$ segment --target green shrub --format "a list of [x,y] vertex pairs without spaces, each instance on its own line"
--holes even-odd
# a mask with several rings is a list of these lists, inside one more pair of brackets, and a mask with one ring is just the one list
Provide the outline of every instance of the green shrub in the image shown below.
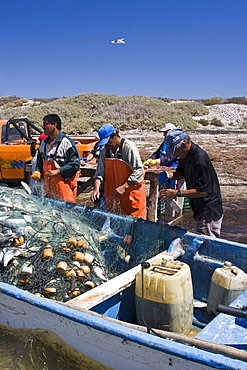
[[27,99],[19,98],[13,101],[10,101],[5,104],[3,108],[6,109],[13,107],[19,107],[23,106],[23,104],[28,102],[28,100]]
[[155,99],[159,99],[165,102],[170,103],[174,100],[173,99],[167,98],[166,98],[159,97]]
[[9,102],[5,104],[3,108],[4,109],[6,110],[7,109],[15,106],[14,103],[15,102]]
[[23,99],[19,99],[13,102],[14,106],[13,104],[14,107],[23,106],[23,104],[29,102],[27,101],[29,100],[25,99],[21,98]]
[[210,123],[212,124],[210,125],[213,125],[217,127],[221,127],[224,126],[222,122],[218,119],[217,118],[213,118]]
[[204,119],[201,119],[197,122],[200,124],[204,126],[208,126],[210,124],[208,120]]
[[205,105],[211,105],[220,104],[224,104],[226,103],[226,99],[225,99],[222,97],[216,96],[214,96],[206,100],[205,101]]
[[20,99],[20,98],[14,95],[14,96],[1,97],[0,100],[0,106],[3,106],[7,104],[8,103],[13,103],[15,101]]
[[[151,98],[143,96],[131,96],[121,97],[114,95],[92,93],[75,95],[69,98],[64,97],[62,98],[43,99],[40,105],[16,107],[16,105],[7,106],[5,110],[0,112],[0,118],[5,119],[25,117],[42,129],[42,118],[49,113],[56,113],[62,118],[62,129],[65,133],[76,134],[84,134],[92,131],[96,131],[103,123],[111,123],[118,129],[122,131],[131,129],[152,130],[156,131],[163,127],[165,123],[170,122],[185,130],[191,129],[195,129],[197,125],[196,121],[191,118],[195,115],[203,115],[208,113],[208,108],[201,103],[195,102],[188,102],[172,104],[168,103],[166,99]],[[35,103],[38,100],[34,99]]]
[[241,124],[240,128],[243,129],[247,129],[247,117]]
[[174,104],[176,109],[179,109],[183,111],[183,112],[192,116],[202,116],[208,114],[208,108],[204,105],[202,103],[194,102],[186,102],[182,103],[176,103]]
[[226,99],[227,103],[240,104],[247,105],[247,97],[232,97],[234,98]]
[[37,103],[41,103],[45,104],[56,100],[60,98],[54,97],[52,98],[35,98],[32,100],[36,103],[39,102]]

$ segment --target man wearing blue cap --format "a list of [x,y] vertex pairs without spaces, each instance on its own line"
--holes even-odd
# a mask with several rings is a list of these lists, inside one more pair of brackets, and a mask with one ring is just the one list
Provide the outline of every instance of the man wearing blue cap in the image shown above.
[[91,198],[94,201],[100,198],[100,189],[103,184],[104,190],[104,194],[106,206],[108,211],[119,214],[129,215],[146,219],[146,196],[144,178],[144,170],[138,150],[135,144],[131,141],[127,139],[122,139],[113,125],[109,124],[104,124],[98,131],[99,139],[98,146],[105,146],[101,151],[96,171],[94,177],[95,181],[94,188]]
[[175,125],[171,123],[167,123],[164,127],[159,130],[159,132],[162,132],[164,136],[163,142],[162,142],[157,150],[150,156],[148,160],[143,163],[145,165],[159,165],[169,167],[176,167],[178,162],[178,159],[172,156],[168,157],[166,153],[166,148],[167,150],[165,139],[167,134],[170,130],[175,128]]
[[159,194],[165,199],[169,198],[184,197],[189,198],[190,204],[193,211],[193,216],[196,221],[196,228],[197,232],[207,235],[219,237],[220,233],[223,216],[222,200],[218,178],[211,161],[206,152],[197,145],[191,141],[189,136],[183,130],[175,128],[169,131],[166,136],[167,154],[169,156],[173,155],[180,158],[178,166],[175,172],[163,172],[161,176],[178,180],[185,178],[187,190],[162,189]]

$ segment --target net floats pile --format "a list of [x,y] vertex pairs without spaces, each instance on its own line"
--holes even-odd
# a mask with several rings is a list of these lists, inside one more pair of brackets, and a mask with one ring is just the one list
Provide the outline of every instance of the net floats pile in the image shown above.
[[[96,272],[100,269],[100,279],[103,276],[104,272],[100,267],[94,255],[88,252],[87,253],[88,245],[87,241],[81,238],[69,237],[65,242],[55,245],[47,238],[40,238],[41,247],[36,253],[30,261],[25,260],[22,264],[23,257],[19,256],[12,262],[12,266],[9,269],[14,280],[15,285],[42,297],[55,300],[64,301],[75,298],[86,291],[94,288],[99,282],[99,277]],[[13,241],[17,245],[25,244],[25,238],[22,236]]]

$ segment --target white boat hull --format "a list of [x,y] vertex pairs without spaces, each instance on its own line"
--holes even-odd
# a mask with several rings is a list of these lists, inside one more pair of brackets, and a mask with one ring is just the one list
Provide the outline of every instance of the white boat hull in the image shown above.
[[67,343],[85,355],[112,369],[123,370],[129,368],[138,370],[159,369],[193,370],[218,368],[219,367],[227,369],[236,368],[247,369],[247,364],[243,368],[243,362],[227,358],[223,356],[214,354],[165,339],[160,338],[125,327],[118,323],[110,322],[99,315],[87,311],[83,312],[43,298],[37,297],[32,294],[6,284],[0,282],[0,323],[15,328],[42,329],[49,330],[56,334]]

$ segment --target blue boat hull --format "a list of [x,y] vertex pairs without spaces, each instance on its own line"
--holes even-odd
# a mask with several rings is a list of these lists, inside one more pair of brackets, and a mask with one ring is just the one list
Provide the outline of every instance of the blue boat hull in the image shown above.
[[[174,254],[179,253],[181,261],[187,263],[191,269],[194,293],[194,299],[200,302],[206,302],[208,295],[211,277],[215,268],[221,267],[225,260],[229,260],[247,273],[247,245],[195,234],[182,229],[141,220],[102,212],[96,209],[81,206],[77,206],[46,200],[57,208],[61,207],[75,210],[96,232],[111,231],[108,239],[103,246],[103,252],[107,257],[107,242],[111,245],[123,245],[124,236],[130,233],[133,237],[130,254],[135,257],[135,264],[127,263],[118,258],[119,275],[113,279],[78,297],[66,303],[61,303],[39,297],[4,283],[0,283],[0,323],[16,328],[38,328],[50,330],[83,354],[101,363],[105,368],[120,369],[124,370],[129,367],[133,369],[210,369],[214,368],[229,369],[247,369],[247,363],[240,357],[237,360],[226,354],[220,354],[178,342],[152,335],[141,330],[136,323],[134,300],[134,285],[135,275],[139,270],[145,252],[145,259],[149,259],[162,252]],[[215,344],[230,345],[237,349],[245,349],[246,340],[243,321],[240,330],[239,321],[224,314],[220,314],[198,334],[198,339],[210,341]],[[245,304],[247,297],[247,292],[238,297],[238,304]],[[214,340],[220,333],[221,340]],[[227,318],[230,324],[224,324]],[[224,334],[222,329],[224,325]]]

